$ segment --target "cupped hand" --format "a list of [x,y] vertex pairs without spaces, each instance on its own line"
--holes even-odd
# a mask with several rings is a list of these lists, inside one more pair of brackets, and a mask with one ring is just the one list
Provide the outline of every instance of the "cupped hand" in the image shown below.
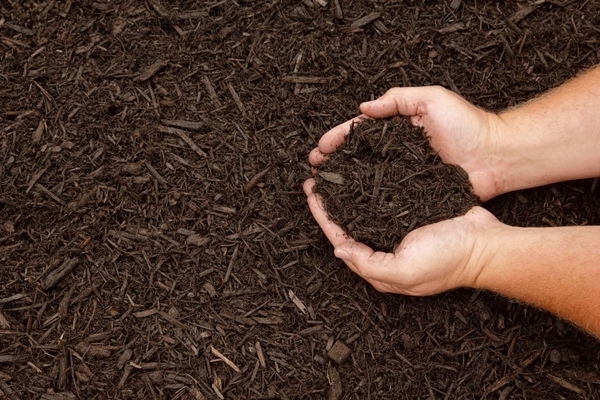
[[309,161],[314,166],[318,166],[344,142],[352,124],[366,118],[376,119],[393,117],[398,115],[410,117],[413,124],[423,128],[434,150],[438,152],[443,162],[460,166],[467,172],[475,193],[484,201],[502,193],[503,180],[501,172],[503,158],[496,156],[495,144],[500,138],[504,123],[498,115],[480,109],[454,93],[441,87],[433,86],[429,87],[417,87],[393,88],[376,100],[360,104],[360,109],[363,114],[334,128],[322,136],[317,147],[309,154]]
[[[328,219],[321,197],[313,192],[314,180],[310,179],[303,185],[312,214],[335,249],[335,255],[346,263],[349,268],[372,284],[377,290],[410,295],[430,295],[458,287],[475,287],[490,254],[490,238],[504,226],[492,215],[481,207],[475,207],[462,216],[423,227],[409,233],[401,242],[394,253],[376,252],[364,244],[356,242],[337,225]],[[400,115],[409,117],[414,125],[423,127],[433,149],[438,152],[444,162],[460,166],[467,172],[475,193],[484,201],[502,193],[501,158],[494,147],[501,135],[503,120],[495,114],[487,112],[471,104],[459,96],[441,87],[422,87],[418,88],[395,88],[373,101],[361,104],[360,109],[363,114],[332,129],[321,138],[317,147],[309,155],[310,164],[317,167],[344,143],[353,123],[358,123],[365,118],[387,118]]]
[[477,280],[491,256],[490,248],[495,232],[500,232],[503,226],[494,216],[481,207],[474,207],[463,216],[425,226],[410,232],[401,242],[394,253],[375,252],[367,245],[357,242],[344,232],[342,228],[329,220],[321,197],[313,192],[314,180],[310,179],[305,182],[304,187],[310,209],[315,219],[335,249],[334,254],[345,262],[350,269],[366,280],[378,291],[417,296],[434,295],[457,287],[477,287]]

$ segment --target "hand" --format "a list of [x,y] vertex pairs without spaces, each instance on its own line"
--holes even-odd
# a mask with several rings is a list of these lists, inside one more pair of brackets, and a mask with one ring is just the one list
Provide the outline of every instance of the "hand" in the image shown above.
[[491,214],[481,207],[474,207],[466,215],[419,228],[409,233],[400,244],[394,253],[375,252],[367,246],[357,242],[345,233],[342,228],[329,220],[320,196],[313,192],[314,180],[310,179],[304,183],[304,188],[312,214],[335,249],[334,254],[345,262],[350,269],[366,280],[378,291],[418,296],[431,295],[459,287],[477,287],[477,280],[488,260],[487,252],[489,239],[504,226]]
[[[314,180],[310,179],[303,184],[311,212],[335,249],[335,255],[345,261],[349,268],[372,284],[378,291],[415,295],[431,295],[457,287],[474,286],[486,262],[486,234],[502,226],[490,213],[479,207],[472,208],[466,215],[420,228],[409,233],[399,245],[394,254],[373,251],[366,245],[356,242],[328,218],[323,206],[321,197],[313,192]],[[432,146],[440,155],[444,162],[459,165],[467,172],[475,192],[483,201],[501,193],[496,175],[493,142],[503,121],[496,115],[477,108],[452,92],[440,87],[421,88],[400,88],[392,89],[375,101],[361,104],[362,115],[333,128],[320,139],[318,146],[308,157],[313,166],[319,165],[344,142],[352,124],[366,118],[384,118],[400,115],[409,116],[413,124],[424,128]]]
[[409,87],[391,89],[381,97],[373,101],[361,104],[360,108],[363,115],[339,125],[328,132],[320,139],[318,146],[309,156],[310,163],[314,166],[318,166],[344,142],[352,123],[365,118],[387,118],[399,115],[410,117],[413,124],[424,128],[432,146],[439,154],[445,163],[458,165],[466,171],[476,194],[484,201],[502,193],[503,181],[501,171],[502,157],[496,156],[495,144],[501,136],[500,131],[504,126],[503,120],[495,114],[487,112],[474,106],[458,95],[441,87],[422,87],[414,88]]

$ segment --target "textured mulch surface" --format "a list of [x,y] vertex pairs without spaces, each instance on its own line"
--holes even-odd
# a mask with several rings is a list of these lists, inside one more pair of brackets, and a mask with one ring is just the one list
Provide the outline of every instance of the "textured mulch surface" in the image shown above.
[[[379,96],[392,86],[440,84],[480,106],[497,111],[529,99],[600,61],[600,5],[597,1],[487,2],[458,0],[438,2],[351,0],[209,0],[19,1],[0,2],[0,398],[12,399],[323,399],[465,399],[600,398],[600,342],[548,313],[489,293],[459,290],[426,299],[379,294],[334,259],[331,248],[310,215],[300,185],[311,173],[306,157],[322,133],[357,114],[358,103]],[[503,222],[524,226],[600,224],[600,198],[596,180],[585,180],[508,194],[486,204]]]
[[354,239],[369,245],[376,250],[392,252],[401,239],[410,231],[422,226],[463,215],[472,207],[479,204],[478,197],[474,195],[467,174],[459,168],[444,164],[431,147],[422,129],[413,127],[409,120],[403,117],[385,121],[364,120],[360,123],[353,124],[346,141],[318,171],[314,190],[323,197],[326,210],[332,220],[345,229]]

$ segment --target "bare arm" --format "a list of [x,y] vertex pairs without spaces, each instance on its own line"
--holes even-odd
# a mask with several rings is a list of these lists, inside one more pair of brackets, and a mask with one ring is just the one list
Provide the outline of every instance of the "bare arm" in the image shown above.
[[[475,207],[464,216],[423,227],[409,233],[393,253],[375,252],[364,244],[356,242],[328,219],[319,196],[312,192],[314,181],[308,180],[304,187],[312,213],[335,248],[335,255],[380,291],[416,295],[428,295],[459,287],[471,287],[490,290],[551,311],[600,337],[600,226],[548,228],[518,228],[505,225],[484,209]],[[399,115],[409,116],[415,125],[424,127],[433,147],[445,162],[460,165],[468,173],[476,194],[485,200],[506,192],[567,180],[600,176],[600,67],[596,67],[556,89],[519,107],[497,115],[479,109],[453,93],[438,87],[392,89],[378,99],[361,105],[363,115],[372,118],[383,118]],[[344,141],[352,120],[327,131],[309,157],[311,165],[320,165]]]
[[491,140],[495,147],[490,156],[494,165],[498,194],[515,190],[539,186],[561,181],[587,178],[600,176],[600,65],[582,75],[577,77],[548,93],[523,105],[500,114],[501,128],[495,133],[499,136]]
[[552,312],[572,322],[600,338],[600,227],[594,226],[546,228],[516,228],[503,225],[499,225],[490,231],[486,242],[481,244],[486,249],[473,254],[483,254],[483,265],[472,286],[477,288],[489,290],[529,303]]

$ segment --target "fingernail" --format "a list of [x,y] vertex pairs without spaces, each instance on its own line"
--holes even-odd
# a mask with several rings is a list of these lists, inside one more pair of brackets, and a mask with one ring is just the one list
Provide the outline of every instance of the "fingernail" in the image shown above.
[[371,105],[370,104],[374,101],[366,101],[368,102],[364,102],[360,104],[360,107],[365,106]]
[[338,258],[345,261],[351,262],[352,260],[351,256],[350,255],[347,251],[341,249],[337,249],[335,250],[334,251],[334,255]]

